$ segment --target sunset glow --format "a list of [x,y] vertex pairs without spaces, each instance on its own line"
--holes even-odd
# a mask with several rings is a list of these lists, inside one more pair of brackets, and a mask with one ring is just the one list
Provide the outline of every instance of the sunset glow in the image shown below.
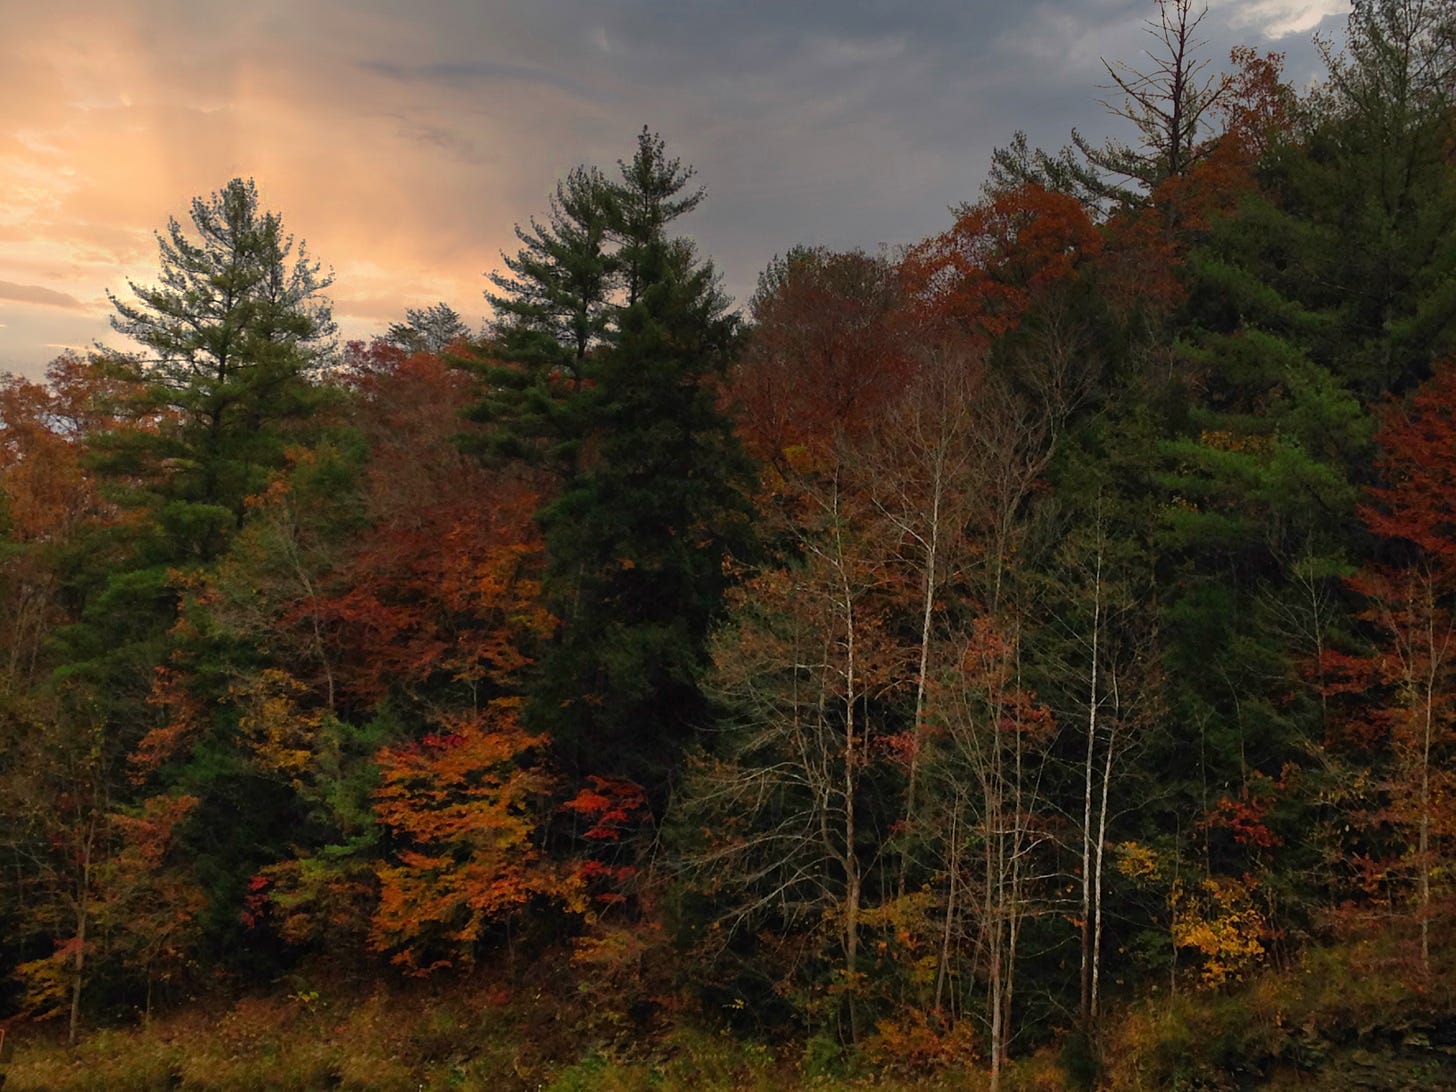
[[[938,227],[946,206],[974,195],[992,149],[1037,110],[1046,123],[1031,135],[1055,144],[1074,124],[1091,133],[1107,120],[1084,112],[1103,55],[1135,56],[1145,4],[1036,4],[1010,14],[979,4],[917,6],[896,23],[864,11],[817,5],[761,18],[705,10],[685,13],[646,1],[600,11],[562,0],[537,5],[436,3],[416,11],[392,0],[264,2],[248,6],[156,0],[30,5],[4,0],[6,33],[0,41],[0,77],[10,125],[0,133],[0,369],[37,374],[62,347],[84,349],[109,335],[107,294],[156,275],[155,230],[234,176],[254,176],[263,200],[336,276],[332,294],[345,336],[369,337],[410,307],[445,300],[474,325],[484,318],[484,276],[513,242],[512,225],[542,211],[553,181],[578,161],[612,164],[644,122],[660,130],[710,189],[710,200],[690,227],[724,268],[730,292],[742,299],[767,258],[798,241],[865,247],[900,244]],[[1312,28],[1339,3],[1259,0],[1233,8],[1208,51],[1216,56],[1230,27],[1273,35]]]

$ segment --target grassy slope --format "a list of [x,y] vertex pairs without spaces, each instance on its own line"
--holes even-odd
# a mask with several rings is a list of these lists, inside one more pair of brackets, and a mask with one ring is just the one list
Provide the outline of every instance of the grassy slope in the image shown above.
[[[801,1044],[771,1049],[698,1028],[687,1012],[662,1010],[645,1026],[562,977],[510,988],[482,973],[468,981],[361,985],[296,982],[271,996],[245,998],[225,1006],[200,1004],[145,1026],[97,1031],[67,1052],[54,1029],[17,1027],[5,1091],[91,1089],[418,1089],[687,1090],[742,1089],[772,1092],[814,1088],[985,1089],[987,1076],[973,1061],[924,1076],[874,1074],[863,1061],[858,1070],[821,1071]],[[1103,1087],[1134,1090],[1318,1087],[1331,1090],[1456,1088],[1456,965],[1442,965],[1428,980],[1414,974],[1392,946],[1366,943],[1309,953],[1293,971],[1264,974],[1234,992],[1145,999],[1117,1015],[1107,1030]],[[1051,1052],[1019,1062],[1007,1076],[1009,1089],[1056,1089],[1073,1085]]]

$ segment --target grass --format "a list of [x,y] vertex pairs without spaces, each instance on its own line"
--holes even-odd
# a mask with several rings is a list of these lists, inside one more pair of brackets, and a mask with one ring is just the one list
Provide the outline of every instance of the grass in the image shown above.
[[[814,1040],[770,1047],[699,1026],[681,1007],[665,1007],[644,1026],[596,993],[584,993],[548,976],[530,985],[509,986],[482,975],[476,979],[367,985],[297,980],[270,996],[241,998],[229,1004],[202,1002],[144,1025],[94,1030],[68,1050],[60,1027],[13,1026],[5,1092],[32,1090],[374,1089],[599,1092],[654,1090],[771,1092],[874,1088],[900,1092],[988,1088],[984,1065],[968,1057],[940,1058],[938,1071],[893,1073],[893,1060],[866,1053],[827,1065]],[[1227,992],[1148,997],[1129,1005],[1104,1029],[1102,1087],[1123,1090],[1345,1087],[1343,1074],[1383,1074],[1397,1086],[1449,1087],[1456,1083],[1456,967],[1443,966],[1429,978],[1412,979],[1407,956],[1394,941],[1365,940],[1308,952],[1291,971],[1264,973]],[[1054,1047],[1011,1063],[1002,1086],[1008,1092],[1044,1092],[1077,1087]]]
[[[807,1074],[802,1043],[774,1049],[680,1021],[633,1041],[629,1034],[603,1041],[587,1013],[546,993],[509,994],[500,988],[456,983],[451,988],[404,985],[359,992],[322,988],[239,1000],[229,1006],[202,1005],[138,1026],[92,1031],[69,1051],[58,1027],[16,1027],[16,1052],[7,1073],[5,1092],[43,1089],[52,1092],[155,1090],[475,1089],[568,1092],[674,1092],[808,1092],[820,1089],[878,1088],[896,1092],[986,1088],[985,1074],[971,1064],[920,1078],[890,1078],[853,1067],[843,1076]],[[1008,1089],[1056,1089],[1064,1085],[1033,1077],[1043,1060],[1014,1068]]]

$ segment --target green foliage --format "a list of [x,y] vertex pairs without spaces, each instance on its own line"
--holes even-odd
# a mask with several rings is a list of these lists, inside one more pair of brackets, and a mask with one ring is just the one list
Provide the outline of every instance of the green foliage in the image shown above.
[[726,560],[748,541],[750,468],[720,407],[713,378],[724,368],[731,333],[710,267],[693,262],[690,247],[663,243],[641,265],[642,298],[623,315],[621,330],[590,368],[593,385],[578,409],[590,457],[540,514],[548,552],[546,600],[566,624],[546,657],[536,710],[580,767],[591,768],[590,754],[620,756],[616,771],[648,781],[661,776],[650,772],[705,716],[697,683],[705,666],[707,631],[721,608]]
[[405,322],[391,324],[382,340],[404,352],[439,354],[469,338],[470,332],[458,313],[442,301],[424,309],[407,308]]
[[320,296],[330,283],[300,244],[297,255],[277,213],[261,212],[253,182],[235,178],[221,191],[192,202],[193,239],[174,218],[159,237],[160,283],[151,287],[129,282],[135,302],[112,295],[114,329],[141,345],[140,353],[105,358],[122,388],[120,410],[142,426],[115,432],[98,442],[99,465],[118,485],[125,481],[128,504],[160,507],[160,527],[170,541],[166,561],[208,560],[218,555],[230,526],[241,522],[244,499],[263,486],[267,469],[281,464],[283,445],[277,423],[309,414],[316,399],[307,381],[323,363],[335,330],[328,303]]
[[667,156],[661,139],[644,129],[632,161],[620,163],[620,183],[592,168],[578,168],[556,189],[548,221],[517,232],[524,246],[497,277],[495,350],[505,361],[481,370],[490,393],[470,414],[482,423],[488,452],[543,463],[562,473],[561,487],[538,514],[546,541],[545,603],[564,622],[557,640],[546,653],[527,719],[551,734],[571,770],[596,771],[605,755],[611,772],[659,782],[663,760],[705,716],[698,688],[708,627],[720,609],[725,557],[746,538],[750,469],[719,402],[718,384],[734,344],[734,327],[711,264],[698,260],[689,241],[668,236],[670,223],[699,204],[701,191],[684,192],[693,172]]
[[[676,229],[704,193],[649,129],[615,172],[570,171],[492,278],[493,323],[480,343],[445,304],[415,310],[334,373],[327,276],[237,178],[159,233],[159,281],[113,297],[113,326],[136,350],[57,360],[46,385],[0,381],[0,1013],[106,1015],[292,974],[285,994],[219,1009],[216,1033],[96,1035],[73,1058],[29,1056],[10,1075],[20,1087],[479,1087],[841,1087],[882,1078],[1004,1087],[1231,1087],[1298,1073],[1336,1088],[1358,1048],[1381,1074],[1447,1075],[1426,1047],[1449,1026],[1452,831],[1446,674],[1451,601],[1450,354],[1456,346],[1455,36],[1450,2],[1359,0],[1324,85],[1300,97],[1280,81],[1278,56],[1236,50],[1232,75],[1200,74],[1193,3],[1158,0],[1152,72],[1108,65],[1135,143],[998,153],[988,198],[900,258],[795,246],[765,270],[744,329],[709,262]],[[387,960],[433,977],[429,991],[338,1000],[327,971],[378,984]],[[774,1052],[691,1026],[690,1006],[741,1033],[782,1037]]]
[[114,328],[142,346],[136,354],[106,354],[97,364],[106,381],[104,407],[114,425],[88,438],[91,464],[106,490],[129,516],[117,528],[98,531],[91,546],[109,562],[102,572],[84,566],[69,574],[82,617],[62,634],[62,675],[83,684],[108,718],[127,723],[119,738],[134,744],[151,719],[142,705],[155,671],[165,660],[186,574],[216,562],[245,520],[247,498],[265,488],[271,473],[285,466],[287,446],[302,438],[298,426],[319,408],[321,394],[313,381],[332,343],[334,328],[328,303],[320,296],[330,281],[283,230],[279,215],[261,211],[253,183],[234,178],[223,190],[192,202],[192,236],[174,219],[159,237],[160,283],[150,286],[130,283],[134,302],[112,295]]

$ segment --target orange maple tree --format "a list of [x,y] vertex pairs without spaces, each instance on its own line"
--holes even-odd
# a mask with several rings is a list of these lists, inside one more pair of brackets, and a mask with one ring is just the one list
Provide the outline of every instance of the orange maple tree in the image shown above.
[[579,906],[578,882],[543,855],[536,834],[541,810],[553,784],[549,775],[532,761],[545,743],[544,737],[527,733],[518,724],[515,701],[500,701],[478,713],[445,717],[442,732],[414,744],[384,750],[379,756],[382,780],[375,794],[376,813],[392,840],[391,862],[379,866],[380,898],[373,925],[373,943],[409,972],[420,973],[473,963],[476,947],[489,930],[537,902]]
[[962,208],[952,228],[915,246],[907,254],[900,267],[906,290],[921,315],[935,323],[948,323],[985,344],[1016,329],[1042,292],[1079,274],[1102,251],[1104,241],[1080,201],[1071,196],[1029,183],[996,193],[983,202]]

